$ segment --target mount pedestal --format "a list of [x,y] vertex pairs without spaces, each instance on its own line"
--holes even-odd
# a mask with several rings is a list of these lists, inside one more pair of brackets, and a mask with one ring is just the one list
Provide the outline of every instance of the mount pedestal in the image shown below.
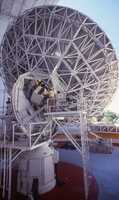
[[31,192],[34,179],[37,179],[38,181],[38,191],[41,195],[42,192],[42,194],[47,192],[54,188],[56,183],[55,178],[54,168],[53,155],[53,151],[49,148],[48,143],[49,142],[46,142],[38,148],[34,150],[31,152],[25,152],[21,159],[19,164],[18,175],[18,192],[19,192],[25,195],[29,195]]

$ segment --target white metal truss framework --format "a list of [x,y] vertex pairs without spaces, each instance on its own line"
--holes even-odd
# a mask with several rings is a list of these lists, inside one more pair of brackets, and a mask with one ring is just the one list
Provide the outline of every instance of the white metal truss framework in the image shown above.
[[[82,92],[82,90],[80,95],[81,102],[77,102],[77,106],[76,106],[74,111],[68,111],[63,108],[68,106],[64,103],[64,107],[62,107],[62,103],[59,102],[58,109],[57,111],[57,105],[55,109],[53,107],[53,112],[51,109],[51,112],[47,113],[46,113],[53,122],[54,123],[59,127],[61,128],[62,132],[75,148],[80,154],[82,159],[83,174],[84,182],[85,199],[87,200],[88,199],[89,187],[90,183],[88,175],[89,169],[89,151],[88,134],[87,119],[86,107],[86,103],[83,96]],[[78,117],[79,121],[78,119],[77,125],[79,125],[79,132],[78,137],[79,135],[81,139],[81,143],[78,142],[78,141],[73,135],[67,128],[65,125],[65,122],[62,122],[60,118],[63,117],[65,118],[68,123],[73,116],[74,120]],[[56,140],[52,139],[59,133],[57,131],[56,133],[51,135],[51,139]],[[66,101],[65,97],[63,100]],[[48,107],[49,109],[49,106]]]
[[[81,149],[79,145],[65,129],[64,132],[67,137],[78,150],[82,153],[84,168],[84,176],[86,193],[85,194],[87,199],[88,188],[87,175],[87,159],[88,155],[87,135],[84,112],[86,110],[88,116],[99,114],[111,98],[116,88],[118,75],[117,60],[112,46],[109,40],[103,31],[98,26],[98,25],[86,16],[72,9],[58,6],[45,6],[34,8],[26,12],[15,21],[14,25],[10,26],[5,34],[1,49],[2,53],[1,72],[10,95],[14,84],[21,74],[28,72],[40,73],[43,78],[43,81],[51,88],[56,86],[56,89],[65,94],[66,98],[70,98],[74,100],[74,103],[78,101],[78,110],[81,111],[80,117],[81,127]],[[69,119],[68,115],[72,116],[72,112],[69,105],[65,111],[66,112],[54,113],[46,113],[47,116],[53,118],[56,114],[60,116],[66,115]],[[30,149],[33,144],[34,147],[40,144],[40,132],[36,140],[32,139],[34,136],[30,138]],[[87,107],[82,110],[82,101],[86,98]],[[81,97],[81,92],[83,92],[83,97]],[[60,121],[55,120],[56,124]],[[13,143],[13,148],[16,146]]]
[[[22,153],[27,151],[31,151],[36,148],[37,148],[49,139],[51,134],[51,121],[47,122],[48,123],[43,122],[35,123],[30,123],[29,131],[27,136],[22,130],[20,124],[14,121],[13,123],[12,118],[12,114],[7,114],[6,102],[8,97],[8,95],[5,90],[0,89],[0,95],[1,93],[0,111],[0,186],[3,198],[8,198],[8,200],[11,200],[12,184],[12,175],[13,163]],[[12,130],[9,129],[8,124],[8,120],[12,125]],[[33,131],[33,126],[36,131]]]
[[104,32],[100,29],[98,25],[89,18],[81,13],[72,9],[58,6],[44,6],[40,7],[34,8],[26,12],[20,17],[16,21],[13,26],[9,27],[4,37],[2,48],[2,65],[1,69],[3,77],[6,82],[7,88],[12,89],[14,83],[20,75],[28,71],[37,71],[43,75],[45,74],[47,83],[52,86],[53,78],[58,82],[64,93],[65,93],[77,99],[81,89],[84,88],[84,95],[87,99],[88,107],[88,115],[100,113],[110,100],[117,86],[118,68],[115,53],[110,41]]
[[[0,135],[0,174],[3,174],[3,178],[1,175],[0,181],[0,185],[2,189],[2,196],[5,197],[7,191],[7,195],[9,200],[11,199],[12,177],[12,169],[13,163],[21,154],[22,153],[26,151],[31,151],[36,148],[37,148],[45,142],[49,140],[49,139],[52,140],[54,136],[53,133],[53,129],[52,125],[55,123],[57,125],[62,128],[63,132],[71,143],[73,144],[76,149],[80,154],[82,157],[83,166],[84,174],[85,196],[87,199],[88,193],[89,182],[88,177],[88,158],[89,160],[88,153],[88,144],[87,125],[83,123],[87,122],[85,117],[84,119],[84,114],[83,109],[85,108],[81,106],[82,110],[81,111],[77,110],[79,106],[75,106],[76,110],[72,111],[65,110],[64,108],[68,108],[67,107],[66,101],[64,105],[62,108],[61,98],[59,104],[57,100],[59,110],[57,110],[57,107],[54,107],[54,112],[49,112],[49,105],[48,107],[48,111],[46,114],[48,118],[47,122],[31,123],[27,134],[23,132],[20,126],[17,122],[12,122],[12,117],[10,113],[10,115],[6,114],[6,104],[7,96],[6,91],[1,90],[1,94],[3,94],[3,96],[1,104],[0,120],[1,124]],[[77,141],[73,136],[67,129],[63,127],[63,123],[58,119],[62,117],[62,116],[66,118],[67,119],[69,119],[73,117],[75,118],[79,117],[80,120],[78,121],[79,125],[81,121],[81,134],[80,132],[81,139],[81,144],[77,142]],[[13,125],[12,132],[8,127],[8,120]],[[66,99],[62,99],[65,101],[67,100]]]

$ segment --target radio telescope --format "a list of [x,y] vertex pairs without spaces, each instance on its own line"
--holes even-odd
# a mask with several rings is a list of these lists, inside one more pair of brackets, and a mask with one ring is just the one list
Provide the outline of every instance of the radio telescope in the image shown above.
[[21,74],[28,72],[38,72],[45,83],[49,87],[73,97],[75,99],[79,98],[80,91],[82,88],[88,102],[89,108],[89,113],[97,113],[103,110],[104,108],[110,100],[117,86],[117,77],[118,71],[116,55],[110,41],[104,32],[100,29],[98,25],[85,15],[72,9],[58,6],[45,6],[36,8],[26,11],[23,15],[19,17],[13,25],[9,27],[4,37],[2,48],[2,69],[5,83],[10,93],[11,92],[14,84]]
[[[47,107],[47,101],[52,99],[60,94],[61,96],[66,98],[67,104],[66,111],[74,111],[76,108],[71,106],[71,102],[80,102],[81,98],[80,94],[83,93],[83,97],[86,99],[88,116],[99,115],[111,99],[112,96],[115,91],[117,84],[118,72],[117,59],[114,50],[110,41],[106,35],[95,22],[83,14],[73,9],[59,6],[43,6],[41,7],[37,7],[26,11],[23,15],[19,16],[13,24],[9,26],[2,42],[2,60],[1,69],[3,78],[8,92],[12,99],[13,109],[16,119],[21,125],[24,131],[28,133],[28,127],[30,123],[35,123],[41,121],[47,121],[48,117],[44,114],[48,112]],[[44,127],[42,124],[41,128],[43,131]],[[53,184],[50,189],[55,185]]]

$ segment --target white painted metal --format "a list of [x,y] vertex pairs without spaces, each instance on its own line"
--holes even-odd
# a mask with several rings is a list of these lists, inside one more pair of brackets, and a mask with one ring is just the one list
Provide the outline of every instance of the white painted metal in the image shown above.
[[[84,178],[85,197],[86,200],[88,199],[88,194],[89,186],[90,182],[89,181],[88,175],[89,165],[88,167],[89,155],[88,132],[87,123],[86,110],[87,112],[85,99],[83,96],[83,91],[82,89],[80,96],[80,103],[78,100],[75,112],[75,116],[74,113],[72,116],[72,111],[68,111],[66,110],[62,112],[60,109],[57,116],[57,104],[55,109],[52,110],[56,110],[56,113],[51,111],[49,114],[49,115],[54,122],[59,127],[61,131],[73,145],[80,154],[82,158],[82,162]],[[78,126],[79,124],[79,134],[76,135],[82,136],[81,137],[81,144],[78,143],[78,139],[77,141],[76,138],[74,138],[71,132],[64,126],[65,122],[61,122],[61,119],[59,119],[63,116],[66,120],[66,121],[70,121],[68,120],[73,117],[76,122],[75,118],[76,119],[78,116],[78,120],[76,124]],[[59,105],[61,109],[61,107],[62,103],[60,100]],[[55,137],[56,135],[58,133],[55,133]],[[65,108],[63,107],[62,107],[63,109]],[[66,102],[66,99],[65,100]],[[79,109],[81,110],[78,110]],[[48,113],[47,114],[48,116]]]
[[[38,74],[39,78],[42,79],[47,86],[54,89],[56,96],[56,106],[49,112],[49,107],[46,103],[48,110],[44,115],[46,122],[45,127],[38,117],[36,120],[33,111],[31,114],[32,118],[24,123],[28,116],[27,114],[24,121],[20,116],[27,106],[33,108],[33,106],[28,100],[26,104],[27,97],[22,98],[24,107],[18,106],[22,96],[19,98],[19,89],[15,87],[13,91],[14,94],[12,98],[15,116],[22,127],[22,130],[18,135],[15,131],[15,123],[12,135],[12,140],[8,143],[6,143],[7,139],[4,133],[4,143],[1,147],[7,148],[11,148],[19,150],[18,154],[14,158],[10,158],[10,160],[18,157],[21,151],[32,150],[24,154],[24,158],[26,155],[26,162],[29,156],[28,164],[21,162],[19,173],[22,173],[22,167],[27,167],[33,168],[33,163],[38,161],[37,155],[33,153],[35,148],[41,149],[40,157],[46,159],[41,161],[44,167],[43,173],[45,178],[38,189],[42,194],[55,186],[55,178],[49,186],[46,173],[48,170],[47,162],[50,158],[50,170],[53,172],[49,174],[52,179],[54,175],[53,168],[53,163],[50,155],[46,158],[42,151],[44,147],[44,140],[40,137],[48,136],[45,141],[52,137],[50,128],[52,128],[52,122],[53,122],[62,127],[63,132],[81,154],[83,162],[84,172],[85,194],[87,199],[88,193],[88,184],[87,165],[88,157],[87,120],[84,113],[85,110],[88,116],[99,115],[111,98],[116,88],[118,75],[118,69],[116,56],[113,48],[105,33],[98,27],[98,25],[86,16],[72,9],[58,6],[45,6],[33,8],[22,15],[11,25],[9,27],[5,33],[1,48],[2,52],[1,73],[8,91],[11,96],[13,87],[17,80],[25,73]],[[73,117],[75,121],[77,116],[79,117],[79,121],[81,124],[81,145],[77,142],[66,128],[65,129],[59,118],[63,117],[65,120]],[[35,172],[31,170],[29,171],[32,176],[28,181],[28,173],[26,178],[19,175],[24,183],[24,187],[21,189],[19,183],[19,191],[26,193],[30,193],[31,187],[31,181]],[[11,0],[6,10],[7,15],[13,15],[14,9],[17,15],[20,11],[15,9],[16,4],[13,5],[13,1]],[[43,127],[43,131],[33,132],[32,126],[39,124]],[[65,101],[68,104],[64,105],[59,97],[59,93],[63,96]],[[19,142],[15,141],[15,134],[20,136]],[[4,14],[5,1],[2,5],[2,11]],[[87,108],[84,107],[85,103],[84,99],[86,99]],[[25,142],[23,138],[24,133],[26,137]],[[29,1],[24,1],[26,5]],[[43,119],[40,112],[39,116]],[[28,126],[26,127],[27,122],[29,122]],[[23,8],[23,0],[21,5]],[[83,89],[83,97],[81,94]],[[25,131],[23,131],[23,127],[25,127]],[[9,169],[9,177],[11,173]],[[38,174],[39,178],[39,182],[41,178]],[[20,3],[20,2],[15,1],[15,3]],[[9,196],[10,194],[10,187],[9,189]],[[33,160],[37,157],[36,161]],[[31,158],[31,164],[29,162]],[[48,149],[46,151],[48,154]]]
[[[0,44],[7,29],[10,25],[11,24],[14,22],[19,15],[23,14],[24,11],[32,8],[37,6],[48,5],[54,5],[52,4],[56,5],[58,1],[59,0],[1,0],[0,3],[0,25],[2,28],[0,32]],[[0,60],[1,58],[1,51],[0,53]]]
[[86,200],[88,199],[89,185],[90,183],[89,182],[88,173],[89,167],[88,163],[89,159],[89,146],[88,142],[89,143],[88,135],[87,118],[86,105],[85,98],[83,96],[83,89],[82,89],[80,94],[81,96],[81,101],[79,106],[80,110],[80,132],[81,138],[82,154],[82,161],[83,165],[84,181],[85,194],[85,198]]
[[6,148],[4,148],[3,151],[4,152],[3,159],[3,184],[2,197],[4,198],[5,197],[6,183],[6,159],[7,161],[6,156]]
[[[45,193],[54,188],[56,182],[55,180],[54,169],[53,152],[48,145],[49,145],[48,142],[46,142],[38,148],[32,151],[26,152],[21,158],[20,156],[19,165],[18,186],[18,191],[26,195],[29,195],[31,192],[32,185],[33,179],[37,177],[39,181],[39,193]],[[23,184],[22,188],[21,186],[21,181]]]
[[9,177],[8,182],[9,180],[8,185],[8,200],[11,200],[11,196],[12,184],[12,149],[11,148],[7,150],[9,151],[8,154],[8,171],[9,169],[8,174],[9,174],[8,179]]
[[[43,133],[39,132],[36,134],[32,133],[32,126],[39,125],[38,123],[31,123],[30,125],[29,132],[29,136],[30,137],[26,138],[26,134],[21,130],[19,133],[18,128],[20,128],[19,124],[16,122],[13,123],[13,134],[11,131],[10,135],[11,137],[8,138],[9,132],[8,134],[9,130],[6,125],[7,117],[10,121],[11,118],[11,124],[12,122],[12,118],[10,112],[8,112],[8,107],[7,110],[5,104],[6,98],[6,94],[4,90],[3,91],[3,102],[4,106],[2,106],[3,110],[0,119],[4,123],[0,124],[2,125],[0,135],[0,141],[1,157],[0,164],[1,162],[0,174],[4,173],[3,174],[3,180],[0,181],[3,182],[2,189],[2,196],[5,197],[6,195],[6,191],[8,191],[8,199],[10,200],[11,198],[11,191],[12,169],[12,164],[23,152],[24,158],[28,158],[28,161],[32,160],[32,161],[29,167],[30,167],[32,171],[33,163],[38,164],[38,161],[40,165],[41,166],[37,165],[39,171],[41,168],[40,181],[43,176],[43,181],[40,183],[39,188],[39,192],[43,193],[48,191],[52,189],[55,185],[54,165],[53,154],[52,150],[48,147],[49,143],[47,142],[39,142],[39,136],[41,136],[41,134],[46,135],[46,130],[49,125],[49,123],[44,124],[46,125],[43,130]],[[27,194],[29,195],[31,187],[31,184],[33,177],[29,176],[34,174],[30,170],[30,175],[25,179],[24,180],[24,184],[26,184],[25,188],[29,182],[29,191]],[[37,136],[34,141],[34,135]],[[22,193],[26,194],[27,190]],[[43,125],[44,121],[40,123]],[[34,166],[35,172],[34,170],[35,173],[36,169]],[[19,182],[20,178],[19,180],[18,178],[18,184]],[[20,162],[19,160],[19,164],[20,166]],[[28,153],[24,152],[27,151]],[[3,136],[2,134],[3,131]],[[24,159],[23,162],[24,164]]]
[[39,72],[42,76],[47,75],[46,83],[50,85],[50,87],[54,87],[55,83],[58,82],[55,89],[67,94],[75,99],[77,99],[82,87],[84,90],[84,96],[87,100],[88,115],[95,115],[100,113],[111,99],[117,85],[118,69],[116,56],[110,41],[106,35],[98,26],[98,25],[89,18],[81,13],[72,9],[58,6],[46,6],[44,7],[34,8],[25,13],[15,22],[13,26],[10,26],[5,35],[2,46],[2,74],[6,82],[7,87],[11,90],[13,85],[20,75],[26,72],[31,71]]

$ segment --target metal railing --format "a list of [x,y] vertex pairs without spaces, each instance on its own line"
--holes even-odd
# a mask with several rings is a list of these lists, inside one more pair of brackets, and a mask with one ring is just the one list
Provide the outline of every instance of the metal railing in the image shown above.
[[92,132],[99,133],[110,133],[119,134],[119,126],[113,125],[107,125],[103,124],[105,125],[90,125],[90,129]]
[[47,102],[47,112],[51,113],[52,112],[56,112],[71,111],[77,111],[77,101],[74,102],[73,100],[70,102],[67,101],[66,98],[50,98],[52,99],[48,99]]

